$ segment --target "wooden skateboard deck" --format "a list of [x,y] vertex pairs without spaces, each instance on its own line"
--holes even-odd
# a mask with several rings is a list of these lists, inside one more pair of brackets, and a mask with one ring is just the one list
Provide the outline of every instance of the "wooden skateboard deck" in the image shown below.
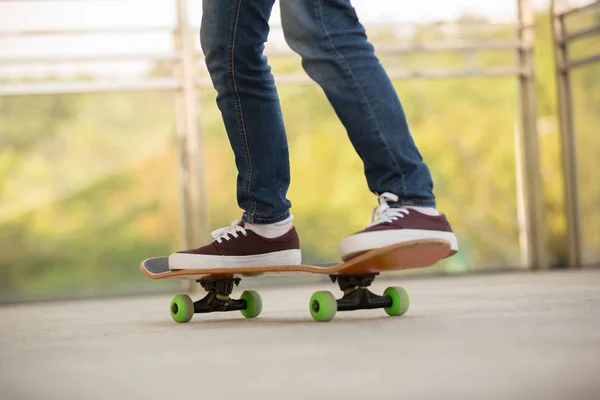
[[169,279],[198,280],[206,278],[213,279],[225,278],[235,276],[242,277],[265,276],[280,276],[306,274],[306,273],[331,275],[344,274],[344,275],[374,273],[428,267],[446,257],[450,251],[450,242],[440,239],[427,239],[396,244],[367,252],[357,256],[348,261],[332,266],[304,265],[243,266],[239,267],[227,267],[203,269],[169,270],[167,257],[150,258],[143,261],[140,266],[141,271],[148,277],[152,279]]
[[381,296],[371,292],[368,288],[379,273],[408,269],[428,267],[449,256],[451,251],[451,245],[447,240],[427,239],[397,244],[370,251],[333,266],[303,265],[286,265],[227,267],[203,269],[169,270],[168,257],[149,258],[143,261],[140,266],[142,272],[148,277],[155,280],[166,279],[195,280],[206,290],[207,294],[203,299],[194,302],[187,294],[181,294],[174,297],[170,305],[170,314],[175,321],[181,323],[189,322],[195,313],[210,313],[215,312],[240,311],[245,318],[255,318],[262,312],[262,299],[255,290],[244,291],[238,300],[230,297],[235,286],[239,285],[242,278],[261,276],[284,276],[304,274],[314,274],[329,275],[332,281],[337,282],[344,295],[338,299],[330,292],[322,291],[314,293],[309,302],[309,309],[312,317],[317,321],[330,321],[338,311],[346,311],[382,308],[389,316],[399,316],[407,312],[410,302],[407,291],[400,287],[388,287]]

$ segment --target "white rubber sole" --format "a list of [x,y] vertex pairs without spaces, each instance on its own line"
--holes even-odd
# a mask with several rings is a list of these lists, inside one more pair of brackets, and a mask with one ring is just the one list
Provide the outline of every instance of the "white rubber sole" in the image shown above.
[[182,253],[174,253],[169,256],[169,269],[173,270],[190,269],[217,268],[226,268],[256,266],[289,265],[301,265],[301,250],[295,249],[293,250],[287,250],[256,255],[242,256],[220,256]]
[[425,239],[442,239],[450,242],[452,251],[458,251],[458,242],[454,233],[450,232],[424,230],[399,229],[395,230],[386,230],[367,232],[353,235],[345,238],[339,243],[338,248],[339,253],[342,259],[345,260],[357,254],[367,251],[399,243]]

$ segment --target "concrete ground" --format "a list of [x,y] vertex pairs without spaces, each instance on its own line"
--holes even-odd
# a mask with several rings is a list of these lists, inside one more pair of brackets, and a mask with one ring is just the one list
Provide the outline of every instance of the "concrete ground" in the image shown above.
[[[171,296],[61,302],[0,307],[0,398],[9,400],[26,399],[271,399],[555,399],[559,400],[600,399],[600,269],[574,272],[521,273],[409,279],[399,282],[411,293],[411,308],[406,316],[390,318],[381,310],[341,313],[330,323],[314,323],[308,312],[308,300],[313,291],[337,288],[326,284],[287,288],[263,288],[264,313],[256,320],[246,320],[238,313],[198,315],[188,324],[174,324],[167,311]],[[381,291],[392,282],[381,280],[373,286]],[[252,280],[245,280],[244,288],[250,287]]]

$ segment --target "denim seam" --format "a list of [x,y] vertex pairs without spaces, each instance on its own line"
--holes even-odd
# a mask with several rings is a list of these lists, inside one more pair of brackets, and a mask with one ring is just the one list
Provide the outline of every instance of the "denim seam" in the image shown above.
[[[318,15],[321,26],[332,49],[345,68],[348,75],[352,78],[355,89],[360,95],[361,101],[368,113],[371,121],[375,124],[376,128],[375,132],[383,144],[389,156],[399,171],[400,167],[389,146],[385,138],[381,133],[381,129],[367,98],[364,92],[360,86],[356,77],[352,72],[346,60],[338,51],[330,36],[330,35],[323,23],[323,15],[320,1],[316,1],[315,3],[318,10]],[[405,180],[403,175],[401,175],[403,193],[402,196],[405,196],[406,190]]]
[[245,186],[246,193],[252,202],[252,208],[249,214],[253,216],[257,208],[256,200],[254,198],[251,194],[251,187],[252,169],[251,154],[248,142],[241,102],[241,98],[237,89],[235,73],[235,48],[237,32],[237,28],[241,6],[241,0],[237,0],[234,5],[233,26],[230,38],[230,45],[231,47],[229,59],[230,75],[230,82],[231,88],[235,94],[236,98],[235,99],[236,116],[240,130],[241,135],[244,146],[244,151],[248,167],[248,177]]
[[242,214],[242,220],[249,223],[262,224],[270,224],[279,222],[284,220],[288,218],[291,214],[289,210],[284,213],[278,216],[271,218],[256,218],[248,214],[250,218],[246,218],[247,213]]

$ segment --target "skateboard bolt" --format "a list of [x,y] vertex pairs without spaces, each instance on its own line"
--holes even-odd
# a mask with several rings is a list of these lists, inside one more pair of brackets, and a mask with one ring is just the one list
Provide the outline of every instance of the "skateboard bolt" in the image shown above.
[[178,308],[177,304],[173,304],[171,308],[171,312],[174,314],[177,314],[178,312]]
[[313,301],[313,302],[311,306],[312,310],[315,312],[319,312],[320,308],[319,302],[317,301]]

